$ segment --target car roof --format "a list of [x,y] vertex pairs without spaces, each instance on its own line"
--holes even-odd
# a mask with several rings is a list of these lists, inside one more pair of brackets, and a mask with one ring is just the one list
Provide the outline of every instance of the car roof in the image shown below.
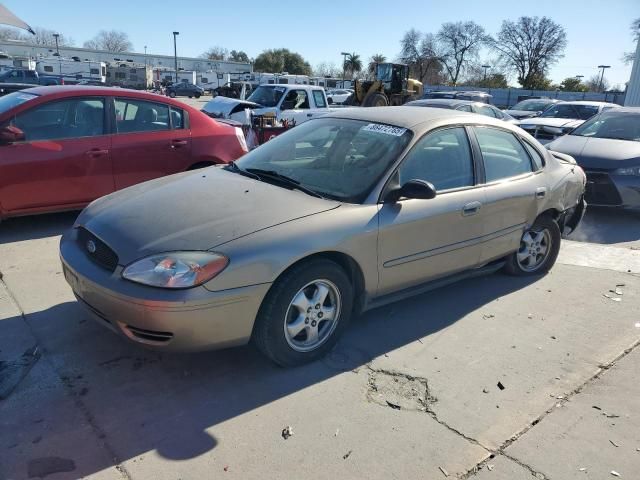
[[598,106],[611,106],[611,105],[619,107],[619,105],[612,103],[608,102],[594,101],[565,101],[564,104],[573,105],[577,105]]
[[307,88],[320,89],[324,90],[324,88],[319,86],[306,84],[301,84],[287,83],[285,84],[278,83],[274,84],[262,84],[259,86],[276,87],[290,87]]
[[338,118],[358,120],[392,125],[405,128],[412,129],[418,125],[441,122],[449,120],[453,118],[462,118],[466,122],[473,120],[479,120],[483,123],[502,126],[505,122],[480,115],[464,112],[453,111],[448,109],[436,108],[413,108],[405,106],[387,106],[383,107],[354,107],[337,109],[326,115],[317,118]]
[[613,113],[617,115],[622,114],[640,114],[640,107],[618,107],[620,108],[610,109],[604,112],[608,114]]
[[450,99],[421,99],[408,102],[409,105],[423,106],[430,105],[448,105],[454,107],[460,105],[473,104],[480,103],[472,100]]
[[522,101],[516,103],[533,102],[539,102],[558,103],[562,103],[566,102],[560,99],[544,98],[527,98],[529,99],[520,100]]

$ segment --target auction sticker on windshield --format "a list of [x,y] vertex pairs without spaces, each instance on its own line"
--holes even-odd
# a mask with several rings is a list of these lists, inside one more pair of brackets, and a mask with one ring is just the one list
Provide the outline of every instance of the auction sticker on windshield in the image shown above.
[[372,123],[363,128],[363,131],[377,132],[389,135],[398,136],[402,136],[406,132],[406,128],[396,127],[387,125],[377,124]]

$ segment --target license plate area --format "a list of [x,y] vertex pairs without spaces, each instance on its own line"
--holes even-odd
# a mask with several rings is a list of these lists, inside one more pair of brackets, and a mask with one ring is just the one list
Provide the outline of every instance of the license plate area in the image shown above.
[[66,280],[74,292],[79,292],[80,290],[80,281],[77,275],[70,270],[63,264],[63,272]]

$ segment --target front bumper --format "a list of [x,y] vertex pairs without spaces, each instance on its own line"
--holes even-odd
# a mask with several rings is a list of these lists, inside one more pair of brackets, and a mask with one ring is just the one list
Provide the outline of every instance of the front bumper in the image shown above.
[[155,349],[167,351],[195,351],[217,349],[245,344],[249,341],[257,312],[271,284],[261,284],[214,292],[209,291],[202,286],[183,290],[160,289],[136,284],[121,278],[122,266],[118,266],[114,272],[110,272],[90,259],[76,241],[77,233],[75,229],[63,236],[60,246],[60,254],[65,276],[79,302],[97,322],[130,341]]
[[614,175],[609,171],[585,170],[587,181],[585,196],[588,204],[592,206],[602,206],[628,208],[640,208],[640,177],[636,176]]

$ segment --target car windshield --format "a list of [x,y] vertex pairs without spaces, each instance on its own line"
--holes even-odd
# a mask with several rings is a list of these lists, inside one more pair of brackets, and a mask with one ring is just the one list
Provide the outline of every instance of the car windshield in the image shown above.
[[640,141],[640,114],[605,112],[589,120],[574,130],[570,135],[598,138],[602,138],[635,141]]
[[540,117],[549,118],[555,118],[578,119],[585,120],[598,113],[598,106],[593,105],[557,104],[545,111]]
[[285,91],[284,87],[275,86],[261,85],[249,96],[248,101],[254,102],[266,107],[272,107],[277,106]]
[[544,101],[540,101],[524,100],[514,105],[510,110],[531,111],[544,111],[551,103]]
[[258,169],[275,173],[292,179],[307,189],[326,197],[351,203],[362,203],[373,187],[407,145],[413,135],[411,131],[404,128],[357,120],[329,118],[323,118],[306,122],[269,141],[236,161],[236,165],[243,170]]
[[0,98],[0,115],[15,107],[33,99],[37,98],[37,95],[25,92],[20,91],[14,92],[1,97]]

